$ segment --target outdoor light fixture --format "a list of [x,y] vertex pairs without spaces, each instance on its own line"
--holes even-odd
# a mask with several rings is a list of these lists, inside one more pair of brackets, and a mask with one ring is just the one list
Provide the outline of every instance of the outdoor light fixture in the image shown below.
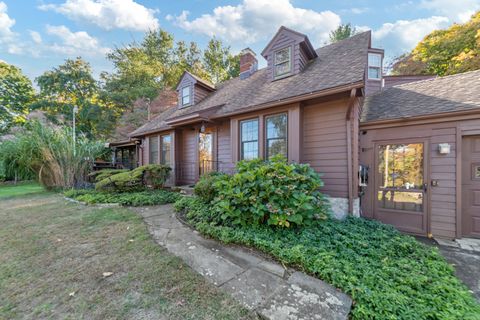
[[205,129],[205,125],[203,122],[200,128],[200,132],[203,133],[205,132],[206,128]]
[[439,154],[445,155],[450,154],[451,150],[451,148],[450,144],[446,143],[443,143],[438,145],[438,150]]

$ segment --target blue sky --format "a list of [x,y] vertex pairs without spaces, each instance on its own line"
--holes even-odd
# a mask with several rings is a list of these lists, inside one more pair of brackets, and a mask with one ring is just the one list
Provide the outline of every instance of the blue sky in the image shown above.
[[[64,59],[81,56],[92,64],[96,76],[102,71],[110,71],[112,67],[104,56],[111,48],[142,39],[145,30],[162,28],[174,34],[177,40],[196,41],[203,47],[211,36],[219,37],[236,52],[248,46],[259,54],[281,24],[307,34],[316,48],[325,44],[330,30],[342,23],[350,22],[360,30],[373,30],[373,45],[385,49],[387,57],[392,57],[408,51],[425,35],[434,29],[445,28],[452,24],[466,21],[475,11],[480,10],[480,0],[430,0],[408,1],[339,0],[335,1],[301,0],[240,0],[234,1],[170,0],[0,0],[0,59],[20,67],[32,79],[49,69],[62,63]],[[263,58],[259,57],[261,67],[264,63]]]

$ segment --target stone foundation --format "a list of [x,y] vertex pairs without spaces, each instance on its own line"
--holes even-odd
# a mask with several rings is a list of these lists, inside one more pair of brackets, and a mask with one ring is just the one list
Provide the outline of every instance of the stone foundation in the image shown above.
[[[328,197],[328,199],[330,203],[332,209],[333,215],[336,219],[342,220],[346,218],[349,213],[349,209],[348,200],[347,198],[342,198]],[[350,214],[356,217],[360,217],[360,205],[359,198],[353,200],[353,212]]]

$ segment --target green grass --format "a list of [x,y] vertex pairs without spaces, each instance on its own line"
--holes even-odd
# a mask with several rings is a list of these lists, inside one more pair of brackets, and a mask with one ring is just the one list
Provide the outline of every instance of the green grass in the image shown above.
[[45,191],[42,186],[36,183],[32,182],[28,182],[26,183],[18,183],[17,185],[9,184],[0,184],[0,200],[5,199],[37,193],[41,193]]
[[[65,201],[60,195],[49,193],[35,193],[0,201],[0,319],[251,319],[250,315],[230,297],[208,283],[179,259],[171,255],[153,241],[140,217],[126,208],[106,208],[86,207]],[[11,190],[10,194],[20,194],[21,185],[18,190]],[[112,276],[104,277],[103,272],[112,272]]]
[[64,196],[89,204],[97,204],[116,203],[125,206],[141,206],[158,205],[170,203],[173,203],[181,197],[179,193],[165,190],[151,190],[135,192],[111,193],[98,191],[90,189],[74,189],[64,192]]
[[312,226],[297,228],[276,228],[268,226],[243,226],[233,227],[216,225],[211,216],[211,208],[195,198],[184,198],[175,205],[177,210],[187,211],[187,220],[202,233],[227,243],[236,243],[256,248],[269,254],[283,263],[304,271],[329,283],[351,296],[354,301],[351,318],[358,319],[480,319],[480,306],[468,289],[455,277],[453,267],[448,264],[436,248],[427,246],[417,241],[412,237],[401,234],[392,227],[374,221],[351,217],[343,222],[332,219],[324,221],[317,221]]

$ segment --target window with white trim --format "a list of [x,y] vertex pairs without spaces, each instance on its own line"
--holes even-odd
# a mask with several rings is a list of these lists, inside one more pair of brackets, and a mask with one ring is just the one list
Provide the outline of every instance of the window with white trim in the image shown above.
[[382,75],[382,54],[370,53],[368,55],[368,77],[369,79],[373,79],[380,80]]
[[280,78],[286,76],[290,74],[292,70],[291,47],[286,47],[275,52],[274,57],[274,77],[276,78]]
[[190,86],[189,86],[182,88],[181,95],[182,102],[182,106],[184,106],[190,104],[191,99],[190,98]]
[[287,114],[283,113],[269,116],[265,118],[266,134],[266,158],[268,159],[278,154],[281,154],[287,157]]
[[240,151],[240,160],[250,160],[258,158],[259,154],[259,146],[258,142],[259,136],[259,121],[257,117],[256,119],[252,119],[246,120],[240,122],[240,144],[241,142]]

